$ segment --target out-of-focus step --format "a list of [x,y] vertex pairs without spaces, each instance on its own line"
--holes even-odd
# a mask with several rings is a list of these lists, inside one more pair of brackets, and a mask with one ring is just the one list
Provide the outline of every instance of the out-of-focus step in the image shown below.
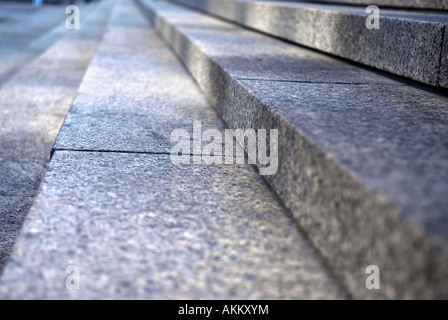
[[[45,173],[53,143],[71,104],[76,95],[86,69],[101,38],[110,10],[111,1],[85,7],[82,30],[67,30],[65,24],[65,20],[61,20],[61,25],[53,29],[51,34],[47,34],[29,46],[34,46],[33,54],[45,50],[37,58],[14,71],[14,75],[0,89],[0,272],[7,262],[17,236],[41,181]],[[56,42],[44,50],[53,40]]]
[[[320,258],[297,228],[277,197],[252,166],[246,164],[234,165],[174,164],[166,150],[166,139],[173,129],[191,127],[194,119],[211,128],[223,130],[225,126],[176,57],[148,26],[143,16],[132,2],[120,1],[111,16],[107,31],[90,66],[58,138],[48,171],[0,283],[0,297],[8,299],[128,299],[284,299],[299,298],[342,299],[348,297],[325,267]],[[79,275],[78,281],[71,277],[72,273]]]
[[379,8],[378,16],[373,20],[374,11],[366,11],[366,7],[317,3],[246,0],[175,0],[178,2],[256,30],[340,57],[436,87],[448,88],[448,11],[433,12],[410,10],[398,10]]

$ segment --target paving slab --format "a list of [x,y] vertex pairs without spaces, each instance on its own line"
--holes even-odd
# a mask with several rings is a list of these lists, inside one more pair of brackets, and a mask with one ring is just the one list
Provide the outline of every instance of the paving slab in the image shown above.
[[[54,71],[49,71],[45,69],[24,69],[11,81],[0,90],[0,103],[2,107],[0,111],[0,157],[1,165],[0,194],[7,195],[25,194],[34,195],[45,172],[46,165],[49,161],[51,149],[58,131],[81,82],[83,75],[82,70],[76,70],[72,72],[62,69]],[[47,93],[51,90],[51,96]]]
[[[389,85],[380,81],[369,83],[332,83],[245,79],[227,65],[221,65],[222,50],[212,48],[217,41],[232,42],[232,37],[223,26],[225,22],[206,17],[200,18],[198,13],[166,3],[147,1],[140,2],[152,15],[155,27],[181,58],[208,98],[230,128],[279,129],[279,170],[275,175],[266,177],[297,221],[344,284],[355,297],[368,298],[431,298],[448,296],[447,245],[446,193],[448,189],[447,115],[448,101],[446,96],[407,85]],[[373,264],[380,267],[383,290],[367,291],[364,284],[366,267]],[[203,29],[214,29],[215,39],[198,36],[198,24]],[[235,61],[250,54],[246,47],[233,56]],[[190,20],[198,21],[195,25],[189,24]]]
[[448,24],[448,14],[443,12],[436,12],[402,11],[387,9],[380,9],[380,28],[371,30],[366,27],[367,16],[365,7],[358,7],[312,3],[294,2],[231,0],[175,0],[178,2],[202,10],[253,29],[328,53],[434,86],[444,87],[448,74],[440,73],[441,68],[440,57],[448,54],[443,47],[443,33]]
[[[245,165],[237,166],[173,165],[168,155],[56,151],[54,155],[41,190],[26,221],[14,252],[4,272],[0,286],[0,297],[10,299],[288,299],[341,299],[347,296],[328,275],[314,251],[307,243],[272,192],[254,169]],[[79,267],[80,290],[70,290],[66,288],[67,265]]]

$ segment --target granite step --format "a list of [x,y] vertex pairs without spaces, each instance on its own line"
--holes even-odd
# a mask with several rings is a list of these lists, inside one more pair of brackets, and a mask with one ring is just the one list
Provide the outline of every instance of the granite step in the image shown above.
[[62,29],[54,28],[54,34],[48,33],[32,45],[44,51],[33,60],[20,68],[0,89],[0,274],[12,250],[17,235],[28,212],[46,170],[53,144],[70,106],[77,93],[81,81],[99,42],[108,16],[108,3],[89,5],[82,18],[82,30],[66,30],[65,21],[61,20]]
[[[206,127],[224,131],[226,127],[179,61],[149,26],[144,16],[132,1],[118,1],[111,16],[106,33],[90,65],[57,139],[48,171],[0,282],[0,299],[285,299],[289,298],[344,299],[347,295],[323,264],[319,256],[301,233],[273,191],[251,165],[190,164],[178,165],[172,162],[169,150],[170,135],[174,129],[190,129],[196,119]],[[73,288],[70,276],[79,276],[79,289]],[[198,154],[187,155],[190,159]]]
[[[358,5],[362,5],[366,6],[373,5],[388,7],[407,8],[418,8],[425,9],[444,10],[448,10],[448,0],[373,0],[328,0],[287,0],[285,1],[306,2],[316,2],[337,3]],[[274,0],[272,1],[278,1]]]
[[[160,34],[183,62],[208,99],[230,128],[278,129],[278,172],[265,176],[294,218],[340,280],[353,296],[359,298],[448,298],[448,213],[448,139],[448,100],[445,95],[420,88],[373,71],[235,25],[178,5],[162,1],[138,0]],[[367,290],[364,282],[366,268],[375,264],[381,271],[381,290]]]
[[202,10],[222,18],[235,22],[252,29],[327,53],[429,85],[442,88],[448,88],[448,12],[442,11],[436,12],[412,10],[401,10],[380,8],[379,29],[369,29],[366,25],[367,19],[366,6],[354,6],[320,3],[247,0],[174,0],[177,2],[196,9]]

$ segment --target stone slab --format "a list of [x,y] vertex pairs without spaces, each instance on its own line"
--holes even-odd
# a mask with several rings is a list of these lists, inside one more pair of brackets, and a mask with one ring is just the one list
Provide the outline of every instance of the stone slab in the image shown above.
[[25,68],[0,90],[0,143],[0,195],[21,195],[34,196],[45,173],[46,167],[50,157],[50,152],[58,131],[62,124],[63,120],[76,93],[84,73],[80,70],[69,72],[63,69],[59,70],[33,69]]
[[[249,117],[242,118],[241,113],[248,114],[249,110],[240,111],[237,106],[254,103],[253,111],[269,107],[270,116],[258,117],[255,112],[251,120],[263,127],[281,128],[283,135],[279,140],[279,170],[276,175],[267,177],[302,227],[328,260],[352,269],[353,275],[363,279],[363,267],[372,264],[380,266],[382,280],[397,299],[420,294],[446,296],[448,232],[447,198],[448,182],[448,102],[447,98],[408,87],[379,87],[313,84],[268,83],[259,81],[241,81],[242,92],[251,92],[258,101],[237,99],[226,121],[236,127],[250,127]],[[331,229],[331,244],[321,238]],[[350,289],[362,293],[363,286]],[[378,195],[376,199],[368,194],[371,190]],[[430,275],[425,270],[433,268]],[[355,187],[353,182],[362,186]],[[296,134],[302,138],[293,138]]]
[[[166,5],[161,1],[160,7],[170,8],[169,20],[178,25],[180,31],[188,31],[188,37],[198,44],[198,47],[190,47],[183,37],[182,33],[167,26],[162,30],[164,37],[173,40],[177,53],[183,56],[190,69],[195,68],[195,61],[202,58],[204,53],[208,55],[213,55],[213,59],[218,62],[220,66],[237,78],[242,79],[276,80],[281,81],[314,82],[343,83],[376,83],[380,82],[399,85],[396,81],[326,55],[253,32],[223,21],[212,18],[203,14],[187,11],[180,6]],[[202,70],[210,72],[206,75],[211,78],[212,70]]]
[[[279,202],[256,171],[246,166],[215,166],[173,165],[167,155],[158,155],[56,151],[40,192],[26,221],[14,252],[4,272],[0,286],[0,298],[5,299],[274,299],[302,298],[307,299],[343,299],[345,295],[323,267],[319,259],[296,228]],[[80,290],[70,290],[65,287],[67,265],[77,265],[80,273]]]
[[[186,72],[175,56],[148,26],[137,26],[130,23],[138,21],[139,14],[142,20],[143,15],[135,9],[134,15],[129,16],[130,12],[117,13],[113,14],[107,31],[99,48],[86,73],[78,95],[73,104],[58,135],[54,149],[90,150],[169,153],[174,145],[170,141],[170,133],[176,129],[185,129],[192,133],[193,121],[201,121],[203,128],[226,129],[225,125],[209,104],[193,80]],[[126,22],[129,17],[137,17],[137,19]]]
[[[21,237],[0,282],[0,298],[5,299],[177,299],[266,299],[273,298],[342,299],[348,297],[330,275],[317,255],[297,228],[275,195],[253,167],[245,165],[236,166],[174,165],[168,155],[103,152],[81,152],[56,150],[40,192],[23,229]],[[135,97],[135,88],[118,95],[122,100],[113,101],[106,88],[95,98],[96,87],[86,77],[77,100],[68,115],[92,116],[96,113],[122,113],[126,108],[136,114],[146,114],[185,117],[191,112],[204,118],[217,119],[191,109],[174,108],[171,101],[162,107],[146,110],[144,100],[123,105],[133,91]],[[172,71],[171,75],[182,99],[187,102],[197,98],[195,104],[201,111],[203,104],[199,93],[183,89],[189,87],[192,80],[187,77],[181,81],[176,81],[180,74],[176,68],[166,68],[165,63],[159,63],[162,69]],[[65,287],[67,275],[66,268],[68,264],[79,266],[81,286],[79,290],[70,290]],[[101,104],[97,110],[86,108],[84,103],[95,105],[104,98],[109,104]],[[135,73],[140,65],[130,61],[130,74]],[[106,64],[111,58],[97,54]],[[123,70],[113,69],[119,76]],[[167,90],[164,94],[169,97],[171,92]],[[26,275],[35,281],[26,280]],[[151,94],[161,88],[156,87]]]
[[[326,258],[328,263],[354,296],[366,298],[431,298],[448,296],[446,202],[447,182],[447,119],[448,101],[445,96],[403,85],[392,86],[382,83],[361,84],[247,80],[239,79],[219,62],[223,51],[212,49],[214,42],[197,36],[197,29],[185,22],[192,18],[199,22],[198,13],[163,3],[141,1],[142,5],[152,12],[155,26],[180,57],[228,126],[232,128],[279,128],[279,171],[273,176],[266,177],[313,243]],[[365,268],[372,264],[380,266],[385,284],[384,290],[374,292],[364,289]],[[216,21],[215,39],[227,39],[227,31],[221,29],[223,21]],[[244,57],[247,52],[240,52],[239,56]]]
[[225,1],[215,0],[177,0],[177,2],[199,9],[238,23],[253,29],[328,53],[434,86],[442,86],[448,75],[442,73],[439,80],[438,76],[441,67],[440,62],[442,51],[443,29],[448,25],[448,14],[442,13],[431,13],[407,12],[385,9],[381,10],[380,29],[368,30],[366,26],[367,15],[364,7],[341,6],[312,3],[229,0]]

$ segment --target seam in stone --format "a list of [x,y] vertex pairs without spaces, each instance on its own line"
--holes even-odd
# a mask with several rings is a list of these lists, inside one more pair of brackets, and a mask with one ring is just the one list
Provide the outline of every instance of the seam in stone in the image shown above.
[[142,151],[138,151],[118,150],[106,150],[96,149],[98,150],[90,149],[73,149],[67,148],[69,149],[53,149],[52,152],[51,156],[57,151],[62,151],[81,152],[85,152],[106,153],[119,153],[140,154],[155,154],[166,155],[170,155],[170,153],[168,152],[162,152]]
[[[171,153],[169,152],[163,152],[141,151],[133,151],[111,150],[106,150],[74,149],[53,149],[51,153],[50,159],[52,157],[56,151],[82,152],[101,153],[116,153],[135,154],[139,154],[158,155],[171,155]],[[191,154],[181,154],[183,155],[187,155],[192,157],[195,156],[202,156],[202,154],[197,155],[199,154],[189,153]],[[244,156],[238,158],[247,158],[247,157],[246,153]]]
[[30,195],[16,194],[18,195],[14,194],[3,194],[1,195],[0,196],[1,197],[20,197],[29,198],[33,198],[37,195]]
[[[383,83],[379,83],[359,82],[352,82],[354,83],[348,82],[326,82],[322,81],[322,82],[318,81],[314,81],[294,80],[274,79],[266,79],[246,78],[241,78],[237,77],[236,79],[238,80],[251,81],[261,81],[276,82],[295,83],[316,84],[331,84],[352,85],[360,85],[383,84]],[[385,84],[389,85],[393,85],[395,84],[384,83]],[[395,86],[400,86],[403,84],[398,84]]]

